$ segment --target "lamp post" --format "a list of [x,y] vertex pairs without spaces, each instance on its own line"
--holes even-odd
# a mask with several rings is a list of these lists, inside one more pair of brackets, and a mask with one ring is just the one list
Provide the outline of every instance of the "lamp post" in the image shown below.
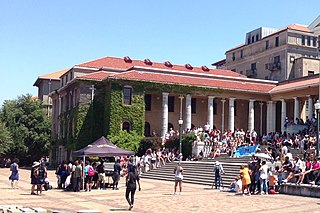
[[320,157],[319,148],[320,143],[319,142],[319,134],[320,118],[319,120],[320,116],[320,100],[318,100],[317,103],[314,104],[315,110],[316,108],[317,116],[317,126],[316,139],[317,137],[316,144],[316,153],[318,159]]
[[[180,155],[182,155],[182,126],[183,122],[182,115],[182,101],[184,97],[183,96],[179,96],[180,102],[179,121],[178,119],[179,127],[179,151]],[[181,161],[181,156],[180,158]]]

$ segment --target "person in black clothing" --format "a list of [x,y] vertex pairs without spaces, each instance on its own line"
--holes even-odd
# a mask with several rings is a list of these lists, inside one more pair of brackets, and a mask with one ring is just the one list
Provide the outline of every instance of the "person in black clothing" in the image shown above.
[[118,190],[118,183],[120,179],[120,175],[121,169],[120,161],[121,160],[117,159],[114,165],[114,170],[112,178],[113,178],[113,191],[114,189]]
[[41,163],[39,168],[35,169],[35,175],[37,178],[37,193],[42,194],[42,190],[46,176],[47,176],[47,171],[44,163]]
[[[127,185],[125,196],[128,203],[130,207],[129,208],[130,211],[133,207],[134,203],[134,197],[136,189],[136,181],[138,184],[138,190],[141,191],[140,183],[139,181],[140,179],[138,175],[136,169],[137,171],[135,164],[132,169],[129,172],[126,178],[126,187]],[[129,197],[129,196],[131,192],[131,201]]]
[[34,161],[31,169],[30,179],[31,177],[31,195],[36,195],[35,190],[35,186],[37,185],[37,181],[36,170],[38,170],[38,168],[40,165],[40,163],[35,161],[35,163]]
[[104,162],[101,158],[100,163],[97,167],[96,170],[98,174],[97,187],[97,189],[105,189],[105,179],[106,179],[105,175]]

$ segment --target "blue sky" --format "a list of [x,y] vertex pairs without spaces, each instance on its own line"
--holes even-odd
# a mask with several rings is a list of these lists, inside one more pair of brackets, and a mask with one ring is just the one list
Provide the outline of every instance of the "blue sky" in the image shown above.
[[226,0],[222,1],[208,0],[114,0],[89,1],[75,0],[62,1],[56,0],[47,1],[31,0],[0,0],[0,71],[1,75],[0,92],[0,106],[6,99],[14,99],[18,96],[26,93],[37,94],[37,88],[32,86],[38,76],[60,70],[87,61],[106,56],[124,57],[129,56],[134,59],[140,59],[149,58],[153,61],[162,62],[168,60],[176,64],[182,64],[189,63],[195,66],[207,65],[224,58],[224,51],[244,42],[245,33],[261,26],[279,28],[295,23],[309,25],[320,13],[318,5],[314,2],[304,3],[298,0],[242,1]]

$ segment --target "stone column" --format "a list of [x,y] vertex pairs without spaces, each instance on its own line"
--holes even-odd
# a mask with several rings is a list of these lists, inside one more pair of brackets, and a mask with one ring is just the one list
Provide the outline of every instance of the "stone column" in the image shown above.
[[271,131],[272,119],[273,121],[272,116],[272,101],[268,101],[267,104],[267,129],[266,127],[267,134],[271,132],[272,130]]
[[254,99],[250,99],[249,101],[249,105],[248,120],[248,130],[251,131],[254,129],[254,101],[255,101]]
[[271,129],[272,132],[276,132],[276,102],[272,102],[271,115],[272,116]]
[[168,97],[169,93],[165,92],[163,92],[162,95],[162,133],[161,135],[163,138],[168,131]]
[[210,126],[211,130],[213,128],[214,122],[214,118],[213,114],[214,110],[214,98],[216,97],[212,96],[208,96],[208,117],[207,121]]
[[286,115],[286,103],[284,99],[280,99],[282,104],[281,107],[281,132],[283,133],[286,129],[285,125]]
[[260,131],[259,132],[261,137],[263,133],[262,129],[263,121],[262,123],[263,119],[263,110],[262,112],[263,108],[263,104],[265,103],[261,102],[259,103],[260,105]]
[[225,104],[226,100],[224,99],[221,100],[222,104],[222,110],[221,114],[222,118],[221,123],[221,133],[223,134],[224,133],[225,125],[225,121],[224,123],[225,119]]
[[308,95],[308,119],[311,120],[312,119],[314,110],[312,109],[314,108],[313,105],[313,101],[311,95]]
[[234,102],[235,98],[229,98],[229,118],[228,129],[232,131],[230,132],[234,132],[234,109],[235,111],[234,106]]
[[299,111],[300,113],[299,106],[299,101],[297,97],[293,97],[294,101],[294,121],[296,124],[296,118],[299,118],[300,119]]
[[192,111],[191,104],[191,96],[192,95],[188,94],[186,96],[186,119],[185,128],[190,130],[191,128]]

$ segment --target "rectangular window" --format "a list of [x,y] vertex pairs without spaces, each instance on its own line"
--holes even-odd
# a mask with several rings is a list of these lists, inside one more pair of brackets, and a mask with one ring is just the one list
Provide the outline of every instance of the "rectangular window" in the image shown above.
[[266,44],[265,48],[268,49],[269,49],[269,40],[267,40],[265,46]]
[[196,113],[196,108],[197,104],[196,106],[197,100],[196,98],[191,98],[191,111],[192,113]]
[[252,63],[251,66],[251,70],[256,70],[256,63]]
[[240,58],[243,58],[243,50],[240,50]]
[[175,97],[173,96],[169,96],[168,99],[168,111],[170,112],[174,112],[174,103]]
[[314,75],[314,71],[308,71],[308,76],[310,76]]
[[123,103],[127,105],[131,105],[132,97],[132,88],[126,87],[125,87],[123,92],[124,98]]
[[213,114],[216,115],[217,113],[217,104],[216,100],[213,100]]
[[235,99],[234,104],[234,116],[237,116],[237,101]]
[[307,46],[311,46],[311,37],[309,36],[307,36]]
[[269,64],[267,64],[269,63],[265,64],[265,69],[267,70],[269,68]]
[[306,36],[302,35],[301,40],[301,44],[304,45],[305,45],[305,37]]
[[235,53],[232,53],[232,60],[235,61]]
[[151,111],[151,96],[152,98],[151,94],[145,94],[145,110],[147,111]]
[[317,37],[313,37],[313,47],[316,47],[317,45]]
[[274,59],[274,63],[276,63],[280,62],[280,56],[275,56]]
[[279,37],[276,37],[275,40],[275,46],[278,47],[279,45]]

